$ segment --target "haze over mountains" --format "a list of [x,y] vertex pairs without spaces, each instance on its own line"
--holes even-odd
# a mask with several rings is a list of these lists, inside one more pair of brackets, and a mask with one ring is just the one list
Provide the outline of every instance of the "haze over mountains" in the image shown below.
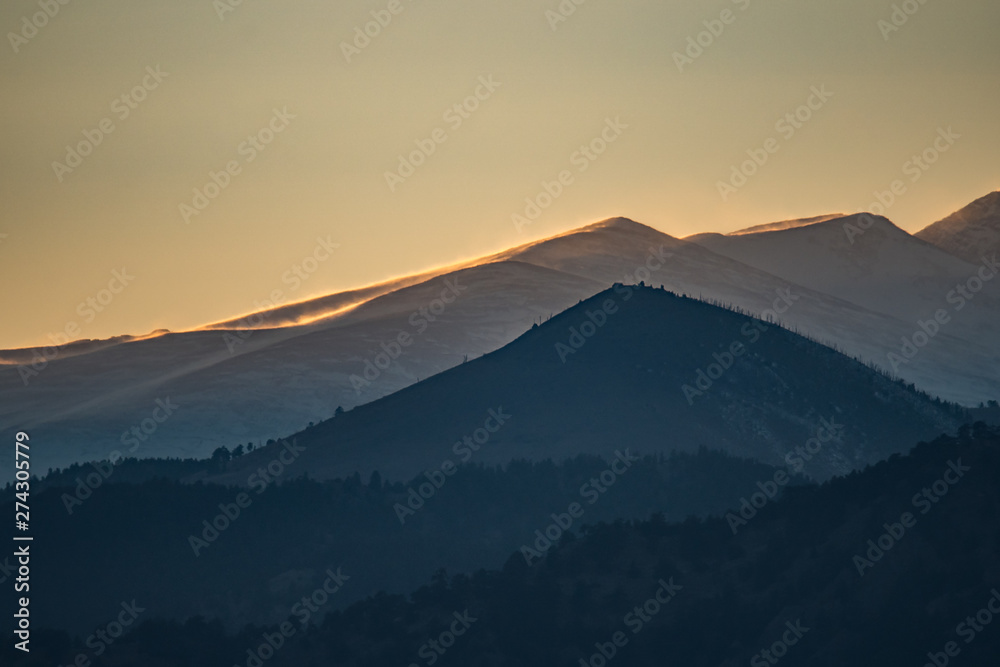
[[[52,445],[40,463],[46,467],[108,457],[115,451],[134,456],[206,456],[217,447],[281,437],[332,416],[337,406],[348,409],[384,396],[509,343],[533,325],[618,282],[662,285],[675,293],[710,299],[775,319],[822,342],[891,371],[935,396],[971,406],[1000,397],[1000,356],[995,332],[1000,313],[996,283],[986,282],[960,311],[947,299],[957,284],[965,285],[981,268],[904,232],[883,218],[821,216],[811,219],[764,225],[727,236],[705,234],[684,241],[624,218],[616,218],[470,262],[210,325],[198,331],[169,333],[130,342],[80,344],[25,372],[25,351],[0,352],[7,365],[0,374],[0,419],[31,429]],[[911,358],[902,359],[903,338],[911,339],[942,308],[950,318]],[[151,432],[128,433],[143,424],[166,399],[177,408]],[[951,249],[968,235],[942,220],[937,240]],[[976,219],[975,229],[996,231],[996,216],[966,214],[962,220]],[[409,342],[395,359],[386,358],[402,333]],[[996,193],[978,201],[996,202]]]
[[[376,470],[389,479],[404,479],[441,467],[443,461],[503,464],[512,459],[559,460],[583,453],[611,458],[624,446],[645,454],[662,454],[705,447],[776,466],[788,465],[787,454],[818,436],[824,453],[798,468],[819,479],[846,473],[910,448],[914,441],[957,428],[965,416],[828,348],[783,329],[728,310],[660,290],[619,285],[573,307],[498,350],[294,435],[303,471],[316,480],[345,477],[359,471],[364,478]],[[279,442],[239,459],[225,475],[211,478],[214,482],[239,484],[285,446]]]
[[12,101],[1,160],[6,222],[0,222],[4,326],[0,328],[0,409],[8,466],[0,465],[0,504],[9,546],[0,556],[0,615],[7,619],[0,667],[1000,667],[1000,191],[1000,139],[996,0],[791,3],[510,0],[502,2],[164,2],[115,3],[26,0],[3,4],[13,54],[0,65]]
[[[616,218],[470,262],[178,333],[77,343],[44,364],[24,366],[25,351],[9,351],[0,389],[0,416],[31,432],[33,470],[64,468],[30,481],[35,536],[32,618],[44,649],[12,664],[72,663],[104,653],[92,641],[127,604],[144,618],[107,652],[107,664],[265,664],[319,664],[406,664],[451,609],[474,608],[491,629],[440,664],[577,664],[613,630],[649,581],[686,594],[686,608],[664,614],[672,640],[688,664],[743,664],[787,619],[802,618],[829,664],[855,664],[860,652],[890,665],[901,636],[937,625],[996,585],[992,479],[1000,432],[977,419],[996,419],[1000,374],[992,257],[973,265],[876,217],[829,215],[680,240],[628,219]],[[855,621],[867,609],[902,611],[902,632],[875,632],[875,620]],[[631,652],[628,664],[660,664],[666,649],[661,638]],[[27,493],[8,483],[0,499],[11,512]],[[525,609],[546,610],[544,618],[525,621]]]
[[[631,621],[615,652],[621,665],[663,665],[665,654],[684,665],[769,664],[761,655],[790,627],[801,627],[806,640],[786,649],[794,665],[920,665],[952,642],[966,665],[989,665],[1000,649],[1000,635],[985,621],[999,582],[997,529],[1000,431],[979,424],[823,486],[792,486],[751,515],[734,500],[773,474],[765,466],[701,454],[659,464],[639,464],[536,560],[514,546],[537,539],[531,532],[572,499],[589,465],[512,465],[505,471],[461,470],[409,524],[400,527],[389,505],[404,499],[402,485],[363,484],[355,478],[334,483],[293,482],[266,493],[196,561],[183,538],[202,511],[233,499],[233,490],[213,485],[180,485],[162,481],[108,487],[72,517],[64,514],[55,489],[39,497],[45,548],[37,556],[32,618],[59,632],[36,633],[30,657],[7,644],[0,653],[10,665],[74,664],[74,657],[109,648],[94,636],[129,600],[143,609],[142,622],[102,656],[107,664],[211,667],[215,665],[404,665],[446,627],[456,611],[469,610],[478,623],[441,665],[578,665],[631,620],[664,580],[679,586],[677,597],[663,608],[646,603],[642,635]],[[437,571],[409,595],[367,593],[373,582],[413,577],[425,562],[469,563],[470,552],[486,569]],[[345,575],[344,588],[305,615],[304,598],[321,586],[328,572]],[[258,648],[285,620],[294,624],[280,651],[260,652]],[[677,521],[694,504],[715,509]],[[80,591],[79,604],[65,605],[65,590]]]
[[[934,319],[934,314],[942,308],[949,316],[914,359],[893,363],[887,355],[846,345],[841,338],[828,338],[859,355],[893,371],[933,393],[959,402],[974,403],[976,397],[948,384],[963,376],[972,381],[981,369],[985,379],[1000,377],[1000,338],[995,334],[1000,320],[1000,291],[992,281],[977,282],[981,290],[973,291],[984,261],[970,264],[904,232],[884,218],[860,214],[774,231],[735,235],[704,234],[688,239],[723,255],[821,293],[830,295],[894,319],[889,325],[896,345],[891,346],[902,358],[900,337],[912,338],[921,328],[919,323]],[[974,383],[986,401],[996,394],[996,386]],[[801,323],[806,330],[815,330],[813,323]],[[991,273],[1000,265],[987,265]]]
[[[381,591],[410,592],[443,566],[453,573],[500,566],[542,520],[575,499],[587,504],[585,522],[645,519],[655,511],[674,521],[721,514],[770,482],[772,497],[786,486],[843,475],[907,451],[920,440],[957,429],[969,420],[963,409],[929,397],[831,349],[782,328],[721,307],[655,288],[615,285],[531,329],[506,346],[248,454],[197,461],[130,460],[116,466],[78,466],[33,484],[48,554],[38,560],[37,612],[57,627],[84,633],[124,597],[135,596],[165,618],[187,618],[199,614],[233,625],[282,621],[285,601],[313,590],[315,574],[341,561],[352,578],[351,591],[337,598],[337,608]],[[65,606],[60,593],[70,587],[85,592],[83,603]],[[62,563],[66,552],[77,552],[71,568]],[[104,538],[77,548],[99,529]]]

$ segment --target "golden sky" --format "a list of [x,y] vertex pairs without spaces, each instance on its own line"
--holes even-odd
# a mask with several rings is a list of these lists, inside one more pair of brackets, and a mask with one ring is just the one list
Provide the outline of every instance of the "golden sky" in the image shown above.
[[[0,348],[38,345],[73,321],[84,338],[192,327],[246,312],[276,289],[297,300],[465,259],[620,214],[679,237],[831,212],[864,210],[898,178],[906,187],[885,214],[911,233],[1000,186],[998,3],[992,0],[882,2],[878,0],[792,1],[514,0],[241,0],[119,1],[7,0],[0,9],[2,101],[0,172]],[[753,155],[762,163],[740,188],[721,194],[719,183]],[[518,229],[511,216],[532,213],[525,200],[545,194],[544,182],[557,197],[534,220]],[[119,291],[94,314],[79,306],[110,286]],[[936,161],[921,167],[910,159],[927,151]],[[414,170],[399,164],[416,150]],[[127,285],[112,280],[124,268]]]

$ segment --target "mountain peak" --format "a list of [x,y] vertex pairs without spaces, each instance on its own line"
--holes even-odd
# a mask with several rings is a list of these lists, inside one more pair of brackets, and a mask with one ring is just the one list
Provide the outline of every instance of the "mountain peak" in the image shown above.
[[[928,397],[836,351],[781,328],[728,309],[659,289],[616,285],[570,307],[497,350],[350,411],[294,436],[307,450],[300,465],[308,468],[311,478],[332,478],[360,471],[364,477],[376,469],[388,478],[404,479],[417,474],[451,436],[455,424],[473,424],[488,405],[516,416],[477,456],[479,463],[500,464],[513,458],[557,460],[580,453],[597,454],[606,451],[609,442],[642,442],[650,453],[675,447],[694,451],[700,444],[779,466],[789,443],[805,442],[818,427],[820,414],[836,414],[847,425],[850,448],[812,473],[821,477],[845,472],[893,453],[897,442],[915,440],[955,425],[947,407],[938,406]],[[273,454],[267,449],[241,460],[216,481],[236,481]],[[875,422],[869,408],[872,393],[890,398],[898,408]],[[746,354],[733,352],[720,378],[709,367],[734,349],[733,341],[739,341]],[[655,437],[666,428],[672,436],[666,440]],[[906,433],[906,438],[889,438],[889,432]],[[716,380],[698,380],[706,372]]]
[[829,220],[823,221],[833,226],[842,227],[849,224],[859,227],[862,230],[867,230],[875,227],[898,232],[910,236],[887,217],[869,212],[859,212],[859,213],[830,218]]
[[614,229],[626,231],[651,230],[654,231],[653,228],[623,216],[617,216],[584,226],[572,231],[586,231],[600,229]]
[[848,225],[853,225],[864,231],[873,228],[888,232],[906,233],[886,217],[867,212],[861,212],[854,214],[835,213],[761,224],[723,234],[711,232],[687,236],[684,240],[696,243],[709,243],[716,242],[720,239],[736,239],[740,237],[752,237],[763,242],[764,238],[771,236],[779,237],[818,233],[823,234],[833,232],[834,236],[839,237],[843,235],[843,228]]
[[1000,191],[993,191],[969,204],[941,220],[932,224],[915,234],[919,238],[967,261],[978,264],[981,260],[982,255],[1000,251]]
[[927,229],[939,224],[945,224],[964,227],[981,223],[1000,228],[1000,191],[994,191],[979,198],[940,221],[931,225]]

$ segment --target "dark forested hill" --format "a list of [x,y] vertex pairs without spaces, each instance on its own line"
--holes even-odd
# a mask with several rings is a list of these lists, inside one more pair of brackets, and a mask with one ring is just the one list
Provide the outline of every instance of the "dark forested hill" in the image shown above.
[[[909,447],[918,440],[956,429],[963,417],[961,409],[933,400],[835,351],[789,331],[724,308],[656,289],[618,285],[564,312],[498,350],[320,424],[294,436],[303,450],[297,473],[325,479],[378,470],[391,479],[404,479],[450,460],[501,463],[520,457],[536,460],[588,453],[605,456],[622,445],[644,452],[696,449],[700,445],[781,466],[794,448],[823,448],[824,455],[804,464],[807,473],[819,479],[856,469]],[[249,474],[281,452],[280,444],[244,456],[221,481],[246,485]],[[796,308],[794,293],[774,297],[780,311]],[[383,362],[401,348],[390,341]],[[379,370],[373,366],[368,378],[375,379]]]
[[[124,463],[98,488],[50,485],[32,497],[36,550],[32,560],[32,608],[38,624],[84,632],[104,621],[125,600],[135,599],[157,616],[181,619],[198,614],[223,620],[230,627],[281,620],[288,612],[288,601],[313,590],[327,568],[343,566],[352,581],[328,608],[338,608],[379,591],[410,592],[442,567],[456,573],[500,566],[512,551],[536,539],[534,533],[575,502],[582,508],[572,527],[620,518],[643,519],[658,511],[671,520],[722,513],[756,491],[758,481],[773,479],[776,469],[708,450],[662,458],[637,456],[625,447],[620,458],[577,457],[562,463],[515,461],[501,469],[471,464],[444,473],[438,470],[402,483],[385,484],[379,476],[320,481],[301,479],[247,489],[155,479],[133,484],[119,481],[151,474],[155,462]],[[75,469],[77,479],[98,479],[95,469]],[[165,473],[195,466],[163,461]],[[66,590],[76,591],[73,605],[63,603]],[[0,504],[0,511],[13,511],[13,500]]]
[[[539,559],[514,552],[502,569],[452,577],[441,575],[409,597],[379,595],[328,616],[317,626],[306,626],[290,608],[287,623],[230,634],[201,620],[145,623],[118,641],[95,665],[203,666],[219,664],[293,666],[333,664],[350,666],[433,665],[545,666],[686,664],[694,667],[787,664],[807,666],[993,664],[1000,649],[1000,532],[996,531],[1000,505],[1000,430],[977,424],[854,474],[821,485],[791,488],[756,512],[677,524],[656,516],[645,522],[618,521],[564,536]],[[88,651],[84,642],[47,634],[44,652],[12,664],[51,664]],[[345,563],[344,572],[330,571],[330,590],[354,584]]]

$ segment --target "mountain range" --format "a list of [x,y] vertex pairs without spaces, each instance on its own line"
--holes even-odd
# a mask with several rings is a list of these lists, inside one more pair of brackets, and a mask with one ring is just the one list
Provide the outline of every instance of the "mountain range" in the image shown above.
[[[655,288],[618,284],[534,327],[507,346],[290,436],[302,452],[295,466],[316,480],[379,472],[388,479],[405,479],[443,466],[444,461],[504,464],[512,459],[559,460],[583,453],[611,458],[626,446],[642,454],[693,452],[702,446],[778,466],[787,465],[794,447],[822,448],[822,454],[800,466],[817,480],[846,473],[908,449],[917,440],[955,429],[967,419],[964,410],[918,391],[836,351],[780,327],[741,313]],[[243,456],[224,474],[206,481],[238,485],[287,447],[282,440]]]
[[[264,497],[197,562],[177,539],[192,508],[227,496],[221,486],[207,485],[176,489],[163,482],[113,488],[77,517],[59,517],[55,492],[39,497],[53,520],[43,522],[49,549],[39,552],[35,618],[48,621],[47,629],[36,629],[30,655],[5,645],[0,651],[6,665],[72,664],[77,657],[100,656],[101,664],[206,667],[213,665],[557,665],[602,664],[663,665],[665,658],[687,665],[766,665],[787,654],[789,663],[813,666],[948,664],[992,664],[1000,647],[1000,636],[990,624],[1000,578],[996,559],[1000,431],[978,424],[824,485],[795,486],[758,508],[735,504],[727,514],[673,521],[655,508],[668,498],[657,497],[644,520],[631,519],[634,484],[616,485],[594,511],[614,505],[618,520],[593,522],[589,513],[570,531],[554,533],[548,547],[531,530],[545,527],[569,500],[539,497],[539,492],[573,497],[546,468],[510,467],[506,473],[482,474],[423,516],[444,511],[465,520],[430,518],[410,533],[408,549],[399,540],[381,541],[369,510],[382,502],[383,486],[347,480],[339,486],[290,483]],[[412,569],[413,561],[457,543],[472,549],[509,530],[511,517],[528,523],[509,532],[515,541],[540,546],[539,558],[511,548],[505,562],[470,572],[438,570],[409,595],[381,592],[344,607],[343,601],[368,585],[364,570],[373,562],[388,571]],[[751,468],[684,466],[645,488],[674,489],[673,499],[716,493],[731,483],[734,496],[754,477]],[[142,613],[140,626],[108,643],[107,620],[124,609]],[[265,609],[273,620],[231,628],[216,616]],[[175,615],[177,598],[211,604],[212,615]],[[457,618],[467,619],[468,636],[445,636]],[[335,592],[308,608],[308,597],[325,588]],[[82,605],[65,605],[65,588],[78,592]],[[99,618],[76,631],[67,617]],[[358,513],[362,532],[344,536]],[[344,544],[354,538],[371,548],[359,551]],[[544,509],[528,509],[540,499]]]
[[[681,240],[625,218],[615,218],[465,263],[207,325],[199,330],[75,343],[58,349],[54,357],[29,373],[32,350],[0,351],[0,418],[51,442],[38,464],[48,467],[119,456],[206,456],[218,447],[280,438],[347,409],[378,399],[508,344],[532,326],[617,283],[663,286],[672,292],[726,305],[780,324],[899,377],[937,398],[969,406],[1000,397],[1000,343],[994,334],[1000,316],[995,283],[983,281],[969,299],[955,295],[984,269],[972,254],[956,255],[969,238],[986,239],[997,232],[995,192],[914,236],[881,217],[831,215],[759,226],[727,235],[700,235]],[[408,342],[393,359],[387,356],[401,337]],[[163,404],[175,406],[164,419]]]

